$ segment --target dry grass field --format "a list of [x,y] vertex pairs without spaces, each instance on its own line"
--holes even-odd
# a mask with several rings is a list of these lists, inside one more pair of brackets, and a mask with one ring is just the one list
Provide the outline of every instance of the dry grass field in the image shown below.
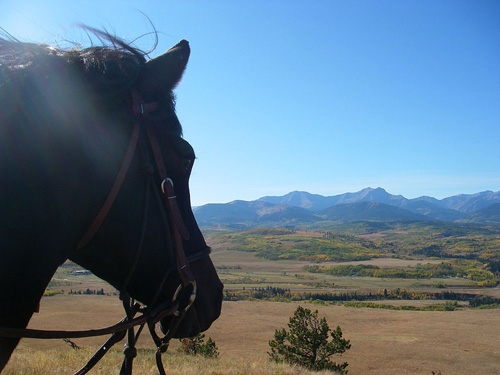
[[[500,288],[470,288],[471,281],[463,278],[416,279],[357,277],[340,277],[322,273],[311,274],[304,271],[304,266],[311,265],[312,262],[289,260],[272,261],[255,257],[252,253],[237,251],[229,251],[215,241],[212,245],[212,260],[219,270],[219,276],[224,283],[226,289],[261,288],[270,285],[298,291],[309,290],[338,293],[347,291],[376,292],[380,290],[401,288],[426,291],[437,291],[431,286],[436,283],[445,283],[446,288],[457,292],[486,294],[500,299]],[[325,266],[337,264],[367,264],[385,268],[412,267],[424,263],[442,263],[440,259],[414,259],[377,258],[365,261],[335,263],[327,262],[320,263]]]
[[[325,316],[331,327],[340,325],[345,337],[351,340],[352,348],[340,360],[349,362],[349,374],[379,374],[387,375],[440,373],[444,375],[473,374],[500,374],[500,312],[496,310],[478,310],[466,309],[450,312],[414,311],[401,311],[347,308],[340,306],[302,305],[319,310],[320,316]],[[174,353],[178,342],[173,343],[169,354],[164,356],[167,373],[175,375],[187,375],[204,373],[214,375],[268,375],[272,374],[291,375],[305,375],[310,373],[299,369],[271,364],[268,360],[268,341],[274,337],[274,330],[285,327],[298,304],[288,303],[242,301],[224,303],[222,316],[205,334],[216,342],[221,356],[216,360],[182,356]],[[49,329],[76,329],[100,327],[117,322],[123,315],[118,297],[109,296],[87,296],[58,295],[42,299],[41,312],[33,317],[30,327]],[[104,338],[74,339],[83,349],[76,352],[61,340],[47,341],[23,339],[4,373],[10,375],[71,374],[84,364],[92,350],[103,342]],[[141,348],[136,367],[136,374],[155,374],[152,341],[144,334],[140,341]],[[96,375],[118,373],[120,360],[119,346],[107,360],[90,374]]]
[[[319,312],[320,317],[326,317],[331,328],[341,327],[345,338],[351,339],[352,348],[336,361],[348,361],[349,374],[397,375],[404,374],[445,375],[500,374],[500,311],[465,308],[454,311],[408,311],[345,307],[340,305],[317,305],[302,303],[302,305]],[[176,352],[180,342],[174,341],[164,359],[165,366],[169,375],[310,375],[306,370],[271,363],[268,358],[268,341],[274,338],[274,330],[285,327],[299,303],[238,301],[224,302],[221,316],[205,334],[214,340],[220,352],[218,360],[186,356]],[[270,261],[257,258],[251,253],[229,251],[216,242],[212,244],[212,258],[227,289],[276,286],[298,290],[340,292],[348,290],[365,291],[398,288],[432,290],[433,279],[386,279],[354,277],[336,277],[325,274],[309,274],[302,269],[310,262],[292,261]],[[35,314],[30,324],[31,328],[78,330],[108,326],[120,320],[124,314],[114,289],[93,275],[71,276],[66,269],[59,269],[51,288],[65,293],[42,299],[40,314]],[[73,339],[83,349],[75,351],[61,340],[22,340],[2,375],[72,374],[85,364],[92,354],[107,338]],[[134,375],[158,374],[154,363],[154,345],[145,331],[139,342],[139,355],[134,364]],[[90,374],[92,375],[118,374],[122,358],[120,342]],[[454,291],[486,294],[500,298],[500,288],[471,288],[468,280],[453,278],[438,280]],[[412,267],[423,261],[418,259],[380,259],[358,262],[383,267]],[[429,305],[437,301],[385,301],[386,304]],[[102,290],[109,295],[72,295],[69,291]]]

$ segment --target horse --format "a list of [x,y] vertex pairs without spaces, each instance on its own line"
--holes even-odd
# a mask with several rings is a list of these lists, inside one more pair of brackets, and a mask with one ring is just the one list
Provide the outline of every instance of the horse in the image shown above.
[[[57,268],[68,259],[86,268],[124,294],[138,301],[149,311],[176,304],[178,311],[161,318],[161,329],[176,338],[193,337],[207,329],[220,316],[223,287],[209,255],[210,250],[195,220],[190,203],[189,180],[195,158],[194,148],[182,137],[182,127],[176,114],[174,90],[184,73],[190,54],[189,42],[183,40],[160,56],[149,60],[146,53],[105,32],[94,30],[103,45],[68,49],[20,41],[9,35],[0,36],[0,328],[25,329],[34,312],[38,312],[40,299]],[[2,336],[0,329],[0,373],[6,364],[21,338]],[[181,309],[183,318],[175,320]]]

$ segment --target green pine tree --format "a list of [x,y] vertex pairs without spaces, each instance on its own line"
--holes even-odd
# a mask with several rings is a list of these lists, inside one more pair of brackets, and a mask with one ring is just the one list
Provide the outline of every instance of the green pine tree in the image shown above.
[[347,362],[338,364],[330,359],[335,354],[340,355],[351,348],[350,340],[342,338],[342,332],[339,326],[334,330],[330,329],[325,318],[318,319],[318,311],[312,312],[308,309],[299,306],[288,322],[289,332],[284,329],[275,331],[275,339],[268,342],[271,349],[269,354],[272,360],[301,366],[314,371],[327,370],[336,371],[342,374],[347,374]]

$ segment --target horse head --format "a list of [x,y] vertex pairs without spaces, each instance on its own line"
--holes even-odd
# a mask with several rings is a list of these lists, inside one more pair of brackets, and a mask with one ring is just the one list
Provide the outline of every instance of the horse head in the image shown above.
[[[161,316],[162,329],[174,337],[191,337],[207,329],[220,314],[223,288],[209,255],[209,249],[195,220],[190,203],[189,179],[195,158],[193,148],[182,136],[182,128],[175,112],[174,89],[181,79],[190,55],[189,42],[183,41],[159,57],[147,61],[141,52],[106,34],[112,47],[93,47],[81,50],[60,50],[45,46],[0,39],[0,100],[4,109],[0,115],[0,167],[5,183],[0,188],[0,285],[12,285],[0,291],[0,327],[25,328],[56,268],[67,259],[75,261],[126,294],[146,305],[147,311],[174,304],[183,314],[183,320],[173,323],[174,316]],[[0,372],[19,340],[0,338]]]
[[[126,179],[122,185],[123,193],[118,194],[109,213],[110,217],[96,233],[94,239],[71,254],[71,258],[143,303],[156,305],[177,297],[178,289],[188,288],[187,294],[197,294],[193,304],[189,303],[185,316],[173,335],[177,337],[191,337],[209,328],[210,324],[219,316],[222,298],[222,286],[209,256],[209,249],[197,224],[191,208],[189,186],[189,179],[195,159],[194,149],[181,135],[181,125],[175,113],[172,91],[181,79],[189,58],[190,50],[188,42],[183,40],[164,54],[145,63],[141,68],[128,105],[132,106],[132,121],[139,125],[144,138],[139,140],[138,151],[131,163],[131,177]],[[118,269],[114,260],[103,260],[110,255],[103,248],[113,249],[114,254],[126,255],[129,265]],[[130,203],[135,199],[141,206],[135,220],[128,219]],[[170,328],[172,316],[162,319],[162,327],[166,331]],[[190,281],[183,278],[184,267],[189,271]],[[168,184],[173,193],[169,197],[164,184]],[[138,195],[141,188],[145,191]]]

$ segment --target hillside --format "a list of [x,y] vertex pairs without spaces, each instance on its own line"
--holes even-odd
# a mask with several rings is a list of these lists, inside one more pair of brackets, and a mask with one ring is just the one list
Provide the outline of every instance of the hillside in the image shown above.
[[236,201],[225,204],[209,204],[193,209],[199,226],[221,226],[234,229],[258,226],[294,226],[314,223],[321,219],[308,210],[300,207],[291,206],[283,204],[274,204],[259,200],[251,202],[241,201]]
[[461,221],[465,222],[484,223],[492,224],[493,223],[500,223],[500,203],[496,203],[488,206],[484,208],[470,214],[464,217]]
[[417,214],[405,209],[402,209],[392,205],[375,202],[370,202],[362,201],[362,202],[343,204],[339,204],[318,212],[317,214],[326,220],[346,222],[365,221],[380,221],[384,222],[399,221],[405,221],[428,220],[428,219],[425,215]]

